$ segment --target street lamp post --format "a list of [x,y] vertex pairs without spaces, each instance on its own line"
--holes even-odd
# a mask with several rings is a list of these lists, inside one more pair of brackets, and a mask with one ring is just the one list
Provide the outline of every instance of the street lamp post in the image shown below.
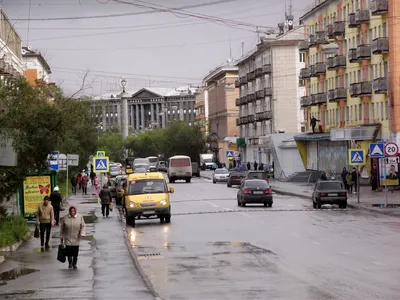
[[121,100],[122,120],[121,118],[122,135],[124,141],[128,136],[129,132],[128,131],[128,93],[127,95],[125,88],[126,90],[127,83],[126,79],[122,78],[121,79],[120,84],[122,88],[122,93],[120,94]]

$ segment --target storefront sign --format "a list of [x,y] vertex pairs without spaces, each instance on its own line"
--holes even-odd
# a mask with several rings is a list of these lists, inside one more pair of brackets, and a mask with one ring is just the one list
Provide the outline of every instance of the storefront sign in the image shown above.
[[45,196],[49,196],[51,192],[51,176],[31,176],[26,178],[23,185],[24,203],[24,209],[25,215],[29,215],[36,214],[37,209],[38,205],[42,202]]

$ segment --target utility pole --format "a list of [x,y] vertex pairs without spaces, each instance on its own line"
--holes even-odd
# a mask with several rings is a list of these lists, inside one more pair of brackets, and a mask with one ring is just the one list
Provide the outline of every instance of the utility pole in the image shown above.
[[128,104],[127,99],[128,101],[128,96],[125,89],[126,89],[127,83],[126,79],[122,78],[121,77],[120,84],[123,90],[120,96],[121,96],[121,103],[122,117],[121,121],[122,125],[122,134],[123,140],[127,140],[125,139],[127,138],[129,133],[128,130]]

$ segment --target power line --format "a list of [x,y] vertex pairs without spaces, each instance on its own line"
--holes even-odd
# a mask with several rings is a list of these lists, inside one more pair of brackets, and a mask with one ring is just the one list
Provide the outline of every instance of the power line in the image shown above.
[[130,50],[151,49],[156,50],[160,48],[166,48],[185,47],[193,45],[211,44],[218,43],[227,42],[236,40],[253,39],[253,37],[239,37],[241,38],[229,39],[219,40],[188,43],[181,44],[163,45],[150,45],[146,46],[128,47],[114,48],[116,47],[110,48],[57,48],[48,48],[45,50],[58,51],[109,51],[126,50]]
[[[157,13],[157,11],[151,10],[146,10],[148,11],[117,14],[100,15],[84,16],[61,17],[39,18],[17,18],[19,19],[8,18],[8,20],[13,21],[54,21],[73,20],[96,19],[123,17],[136,15],[149,14]],[[236,1],[237,0],[219,0],[217,1],[211,2],[192,5],[180,6],[182,7],[169,8],[173,11],[175,10],[186,9],[204,7],[209,6],[216,5],[224,3]]]

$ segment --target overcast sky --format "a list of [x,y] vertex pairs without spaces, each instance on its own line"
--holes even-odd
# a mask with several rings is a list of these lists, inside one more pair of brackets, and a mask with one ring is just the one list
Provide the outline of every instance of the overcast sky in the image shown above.
[[[23,41],[23,46],[29,45],[43,53],[53,71],[51,80],[61,84],[66,91],[71,92],[79,88],[84,70],[90,70],[90,79],[95,79],[93,86],[85,94],[96,94],[119,90],[119,77],[124,76],[128,81],[128,88],[133,90],[144,87],[173,87],[191,84],[198,85],[208,72],[229,59],[231,43],[233,58],[240,58],[243,44],[245,53],[254,48],[258,40],[254,26],[276,27],[277,23],[284,22],[285,0],[125,0],[120,2],[112,0],[0,0],[0,5],[14,24]],[[293,0],[293,11],[296,23],[304,11],[315,0]],[[159,9],[188,7],[193,6],[179,11],[185,15],[162,11]],[[233,20],[234,24],[225,20],[223,24],[208,20],[210,16]],[[147,8],[132,6],[130,2],[149,7]],[[67,18],[62,20],[47,20],[50,18]],[[196,17],[186,15],[193,13]]]

